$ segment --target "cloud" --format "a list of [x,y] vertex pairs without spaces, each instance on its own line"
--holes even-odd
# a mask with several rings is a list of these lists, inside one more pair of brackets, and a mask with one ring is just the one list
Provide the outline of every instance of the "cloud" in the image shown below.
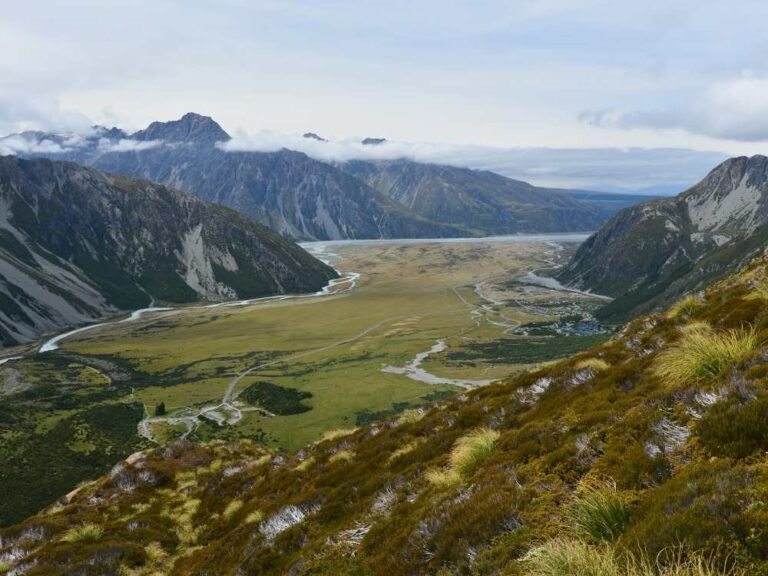
[[20,135],[13,135],[0,139],[0,155],[37,154],[59,154],[66,151],[64,147],[59,143],[46,138],[38,139]]
[[324,142],[299,136],[263,132],[250,136],[240,133],[227,143],[219,144],[226,151],[245,151],[274,152],[284,148],[302,152],[315,159],[328,162],[343,162],[351,160],[387,160],[403,158],[420,162],[433,163],[493,171],[506,176],[545,186],[621,191],[663,186],[668,191],[681,191],[699,180],[718,163],[728,156],[719,152],[705,152],[676,148],[509,148],[481,146],[389,141],[376,146],[364,145],[357,139]]
[[584,111],[579,118],[584,122],[596,126],[628,129],[639,128],[662,129],[681,129],[693,134],[745,142],[755,142],[768,141],[768,78],[754,76],[750,74],[743,74],[738,77],[712,84],[699,95],[690,99],[682,105],[652,110],[621,111],[617,110]]
[[103,138],[101,138],[98,143],[98,150],[105,153],[110,152],[136,152],[156,148],[164,145],[164,142],[160,140],[142,141],[122,138],[116,141]]
[[111,139],[102,136],[103,128],[93,127],[82,133],[59,133],[25,132],[0,138],[0,155],[59,155],[74,152],[85,149],[94,149],[101,153],[124,152],[133,152],[151,149],[164,145],[163,141],[158,140],[146,141],[140,141],[127,138]]

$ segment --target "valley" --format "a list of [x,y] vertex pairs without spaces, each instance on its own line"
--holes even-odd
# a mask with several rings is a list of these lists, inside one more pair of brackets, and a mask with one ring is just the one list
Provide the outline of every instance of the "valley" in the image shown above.
[[248,301],[169,308],[162,306],[48,341],[40,354],[30,347],[8,350],[6,357],[23,356],[1,365],[3,408],[0,418],[0,452],[10,465],[0,473],[0,493],[9,494],[50,464],[50,451],[59,450],[61,472],[26,493],[29,499],[1,520],[3,524],[30,513],[134,451],[179,437],[198,441],[256,439],[273,448],[297,450],[338,429],[352,429],[570,354],[605,339],[608,334],[592,331],[567,333],[547,323],[590,313],[601,301],[584,294],[552,290],[518,282],[530,272],[564,261],[584,236],[564,235],[433,241],[352,241],[308,243],[304,247],[337,268],[342,278],[331,281],[324,294],[271,297]]

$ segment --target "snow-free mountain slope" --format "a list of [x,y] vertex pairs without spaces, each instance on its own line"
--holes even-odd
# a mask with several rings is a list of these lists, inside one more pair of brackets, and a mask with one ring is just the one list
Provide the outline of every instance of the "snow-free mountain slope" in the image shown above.
[[340,164],[341,168],[425,218],[436,222],[464,226],[484,235],[549,232],[588,231],[596,229],[607,217],[602,210],[561,191],[538,187],[491,172],[443,165],[420,163],[408,160],[386,161],[350,161]]
[[768,244],[768,158],[759,155],[729,159],[715,168],[698,184],[676,197],[653,201],[622,210],[581,246],[571,261],[557,276],[560,281],[580,288],[615,297],[615,301],[603,310],[603,316],[620,319],[667,303],[681,294],[698,289],[708,282],[723,277]]
[[283,293],[317,291],[336,273],[292,242],[226,208],[210,205],[189,195],[143,180],[107,174],[67,162],[56,162],[43,159],[26,160],[0,156],[0,336],[3,344],[26,342],[46,332],[90,321],[118,311],[147,306],[153,299],[166,302],[217,301]]

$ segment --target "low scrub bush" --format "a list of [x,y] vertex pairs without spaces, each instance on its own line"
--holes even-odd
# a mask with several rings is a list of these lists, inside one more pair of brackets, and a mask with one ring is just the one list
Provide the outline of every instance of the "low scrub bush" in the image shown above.
[[757,452],[768,449],[768,397],[763,395],[754,400],[743,403],[737,400],[727,400],[716,403],[707,411],[697,425],[696,432],[703,446],[713,455],[734,458],[745,458]]
[[679,342],[657,356],[653,369],[655,374],[671,386],[677,387],[690,384],[716,381],[731,367],[748,359],[757,348],[759,343],[756,332],[752,329],[736,329],[718,333],[705,323],[696,323],[685,328]]
[[574,528],[579,535],[593,541],[609,541],[614,540],[624,532],[630,521],[630,507],[626,497],[619,492],[613,482],[593,482],[580,489],[571,507],[571,518]]

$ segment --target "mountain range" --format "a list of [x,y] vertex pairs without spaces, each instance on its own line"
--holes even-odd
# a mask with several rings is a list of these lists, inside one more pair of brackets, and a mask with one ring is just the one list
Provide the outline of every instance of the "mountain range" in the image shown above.
[[206,203],[194,197],[149,181],[105,173],[68,162],[0,156],[0,341],[5,345],[27,342],[54,330],[91,321],[117,312],[148,306],[155,301],[179,303],[251,298],[264,295],[318,291],[337,273],[289,240],[227,208]]
[[[106,171],[147,179],[188,192],[207,201],[225,205],[263,223],[287,237],[304,240],[445,237],[594,230],[619,208],[641,200],[637,197],[540,188],[490,172],[415,162],[410,160],[331,163],[316,160],[303,153],[285,149],[273,152],[230,151],[224,148],[230,137],[213,119],[190,112],[176,121],[151,123],[146,129],[130,134],[116,128],[95,128],[88,137],[30,132],[5,138],[6,143],[18,140],[37,143],[26,155],[66,159]],[[369,146],[380,145],[385,139],[365,139]],[[304,136],[323,142],[315,133]]]
[[598,312],[605,319],[620,321],[668,304],[683,294],[693,292],[733,271],[768,246],[768,157],[757,155],[729,159],[716,167],[699,183],[676,197],[651,201],[622,210],[579,247],[572,259],[557,275],[558,280],[574,287],[614,297],[614,301]]

